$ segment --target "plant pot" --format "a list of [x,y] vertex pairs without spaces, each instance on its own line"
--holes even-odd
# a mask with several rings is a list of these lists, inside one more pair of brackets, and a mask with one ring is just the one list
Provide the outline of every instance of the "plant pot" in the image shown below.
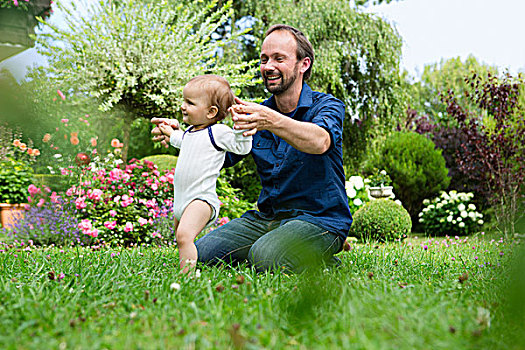
[[16,204],[0,203],[0,219],[2,227],[7,229],[12,228],[19,219],[23,218],[25,211],[25,204]]
[[371,187],[369,188],[370,196],[377,199],[378,198],[385,198],[391,196],[393,193],[393,187],[391,186],[382,186],[380,187]]

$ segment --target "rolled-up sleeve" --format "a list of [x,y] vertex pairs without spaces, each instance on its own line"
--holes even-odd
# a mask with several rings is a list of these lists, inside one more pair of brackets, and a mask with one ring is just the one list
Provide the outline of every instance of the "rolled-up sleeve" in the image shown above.
[[345,108],[344,103],[334,98],[329,101],[320,107],[316,113],[313,113],[314,117],[311,122],[319,126],[328,131],[330,135],[331,140],[330,149],[332,149],[335,145],[340,143],[342,139],[343,125],[343,121],[345,117]]

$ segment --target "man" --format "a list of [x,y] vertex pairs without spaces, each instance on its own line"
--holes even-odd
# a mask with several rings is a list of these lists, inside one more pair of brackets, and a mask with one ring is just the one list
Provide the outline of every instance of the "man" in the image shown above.
[[[232,116],[237,130],[245,130],[244,136],[253,136],[252,154],[263,186],[258,201],[258,211],[253,210],[207,234],[196,242],[199,261],[208,264],[248,261],[259,271],[277,268],[299,272],[310,266],[337,261],[334,254],[340,251],[352,221],[344,185],[345,181],[342,158],[342,126],[345,113],[343,103],[330,95],[312,91],[304,81],[309,78],[314,58],[313,48],[302,32],[290,26],[279,24],[268,29],[261,50],[260,69],[266,88],[274,95],[260,105],[235,99],[237,104],[231,107]],[[224,167],[231,166],[241,160],[242,156],[227,154]],[[151,120],[158,124],[161,120]]]

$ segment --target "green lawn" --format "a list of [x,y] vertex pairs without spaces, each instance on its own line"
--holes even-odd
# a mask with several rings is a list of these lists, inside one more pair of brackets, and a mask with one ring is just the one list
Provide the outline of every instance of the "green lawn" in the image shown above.
[[338,348],[353,349],[525,349],[523,338],[525,317],[523,279],[525,267],[519,241],[481,236],[467,238],[409,239],[401,243],[377,244],[352,244],[350,251],[341,253],[342,267],[302,275],[256,274],[247,268],[205,268],[194,278],[180,277],[176,271],[177,257],[174,248],[146,248],[93,250],[86,248],[41,248],[9,247],[0,242],[0,349],[193,349],[224,348],[267,349],[334,349]]

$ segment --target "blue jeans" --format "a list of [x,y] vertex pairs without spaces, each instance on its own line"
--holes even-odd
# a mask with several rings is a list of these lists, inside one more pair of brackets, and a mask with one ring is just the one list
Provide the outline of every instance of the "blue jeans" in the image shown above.
[[309,267],[318,266],[324,263],[330,265],[340,261],[333,255],[342,250],[343,241],[338,235],[327,231],[311,223],[300,220],[291,220],[282,225],[280,220],[270,220],[257,217],[258,218],[238,218],[220,227],[199,239],[196,243],[199,261],[209,265],[214,265],[221,262],[228,263],[236,263],[248,261],[258,272],[278,268],[295,272],[300,272]]

